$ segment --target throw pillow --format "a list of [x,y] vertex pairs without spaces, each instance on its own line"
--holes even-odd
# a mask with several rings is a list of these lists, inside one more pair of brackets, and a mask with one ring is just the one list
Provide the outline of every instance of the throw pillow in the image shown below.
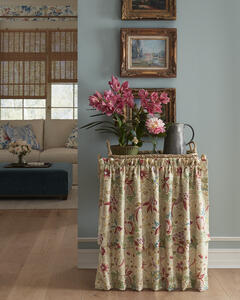
[[6,132],[3,126],[1,126],[0,129],[0,149],[4,149],[8,148],[9,142],[10,144],[10,139],[6,133]]
[[76,126],[72,131],[68,138],[66,144],[64,145],[68,148],[73,148],[77,149],[78,147],[78,129]]
[[4,126],[6,132],[11,141],[23,140],[27,142],[31,147],[32,149],[36,150],[40,150],[40,146],[33,131],[32,127],[33,126],[29,124],[21,127],[13,127],[8,124]]

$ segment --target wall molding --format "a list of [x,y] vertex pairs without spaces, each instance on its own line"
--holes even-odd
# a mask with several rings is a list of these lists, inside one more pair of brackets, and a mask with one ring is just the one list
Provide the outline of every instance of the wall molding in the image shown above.
[[211,241],[214,242],[240,242],[240,237],[211,237]]
[[226,268],[235,269],[235,268],[239,269],[240,267],[240,249],[209,249],[209,268]]
[[78,237],[78,242],[81,243],[93,243],[93,242],[97,243],[97,237]]
[[[214,249],[209,249],[209,268],[240,268],[240,249],[223,249],[218,248]],[[98,249],[79,249],[78,256],[78,267],[81,269],[96,269],[98,260]],[[211,237],[211,242],[240,242],[240,237]],[[97,237],[79,237],[78,240],[79,243],[97,243]]]
[[[231,269],[240,268],[240,249],[209,249],[209,268],[229,268]],[[78,268],[81,269],[95,269],[97,268],[98,258],[98,254],[99,250],[97,249],[78,249]]]
[[78,268],[81,269],[95,269],[97,268],[98,260],[98,256],[99,250],[97,249],[78,249]]

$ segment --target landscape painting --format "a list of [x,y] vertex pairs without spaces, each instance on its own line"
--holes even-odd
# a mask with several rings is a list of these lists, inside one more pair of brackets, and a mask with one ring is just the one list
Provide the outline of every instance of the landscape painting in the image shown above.
[[165,10],[166,8],[166,1],[168,0],[132,0],[132,9],[135,10]]
[[130,62],[130,69],[139,68],[143,69],[148,68],[166,68],[167,66],[166,51],[167,44],[167,40],[164,38],[154,39],[150,39],[132,38],[130,45],[131,45],[130,54],[131,55]]
[[156,20],[176,20],[176,0],[122,0],[122,20],[145,20],[149,19]]
[[121,28],[121,62],[120,73],[121,77],[152,77],[175,78],[177,74],[177,30],[174,28]]

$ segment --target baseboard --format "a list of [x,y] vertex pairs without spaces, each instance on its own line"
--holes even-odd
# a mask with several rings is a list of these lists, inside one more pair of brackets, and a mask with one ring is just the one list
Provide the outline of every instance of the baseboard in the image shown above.
[[81,269],[95,269],[97,268],[98,260],[98,254],[99,250],[97,249],[78,249],[78,268]]
[[240,268],[240,249],[209,249],[209,268],[229,268],[231,269],[236,268]]
[[[227,268],[231,269],[236,268],[240,268],[240,249],[209,249],[209,268]],[[98,249],[79,249],[78,256],[78,268],[81,269],[95,269],[97,268],[98,258]]]
[[240,242],[240,237],[211,237],[210,243],[211,242]]

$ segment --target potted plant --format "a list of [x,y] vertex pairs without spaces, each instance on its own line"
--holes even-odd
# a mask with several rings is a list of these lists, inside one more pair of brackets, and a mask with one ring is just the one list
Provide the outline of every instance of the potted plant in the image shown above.
[[[120,155],[123,154],[137,154],[139,149],[143,143],[143,138],[147,135],[153,135],[146,126],[149,117],[162,113],[162,105],[167,104],[170,100],[165,92],[160,95],[157,93],[148,94],[148,92],[143,89],[139,91],[139,97],[141,101],[140,107],[135,103],[133,94],[128,82],[126,81],[121,84],[115,76],[112,76],[112,79],[109,83],[111,89],[106,91],[102,94],[96,90],[95,94],[89,97],[89,103],[93,110],[101,112],[90,116],[93,117],[99,117],[105,115],[111,117],[111,121],[106,120],[94,121],[87,124],[81,127],[82,128],[90,129],[94,127],[98,127],[95,130],[101,133],[113,134],[117,136],[119,144],[110,146],[112,153]],[[161,133],[165,131],[164,123],[161,123]],[[129,117],[128,112],[131,112]]]

